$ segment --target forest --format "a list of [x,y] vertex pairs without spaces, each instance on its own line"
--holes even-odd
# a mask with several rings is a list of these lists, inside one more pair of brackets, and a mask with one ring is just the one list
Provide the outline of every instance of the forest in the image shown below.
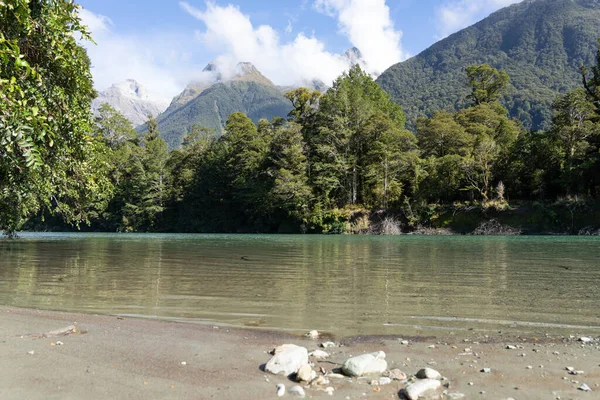
[[[20,229],[66,229],[71,225],[80,229],[115,232],[250,232],[367,233],[370,227],[364,216],[380,213],[395,215],[405,231],[430,223],[433,205],[451,204],[506,209],[515,201],[547,202],[595,200],[600,194],[600,43],[595,67],[582,68],[582,86],[554,100],[552,126],[546,131],[527,131],[500,102],[511,80],[507,73],[486,64],[469,66],[464,71],[468,89],[467,106],[457,111],[438,110],[429,118],[418,119],[414,132],[405,128],[406,118],[401,108],[358,64],[340,76],[325,93],[299,88],[285,94],[294,108],[287,117],[256,123],[240,112],[229,115],[223,135],[198,125],[187,134],[181,147],[171,152],[159,132],[157,120],[150,115],[145,133],[139,135],[129,121],[108,105],[102,106],[99,117],[92,119],[89,105],[94,96],[89,60],[71,33],[87,34],[69,2],[59,2],[56,8],[30,8],[26,1],[16,1],[22,12],[6,11],[23,18],[1,18],[0,55],[0,229],[10,235]],[[33,12],[46,24],[45,34],[31,27]]]
[[508,75],[487,65],[466,68],[470,91],[470,106],[454,113],[443,111],[418,121],[416,135],[404,128],[405,118],[400,107],[391,102],[389,97],[358,65],[338,78],[331,89],[324,94],[306,89],[296,89],[286,94],[294,108],[287,119],[262,120],[256,125],[243,113],[233,113],[227,121],[225,134],[221,136],[210,130],[198,126],[186,136],[180,149],[169,152],[153,118],[147,122],[148,131],[140,137],[126,119],[108,105],[103,106],[93,128],[93,135],[103,146],[102,158],[113,190],[105,208],[90,221],[94,230],[132,232],[146,231],[175,232],[298,232],[343,233],[369,228],[348,223],[357,213],[363,215],[376,210],[396,210],[404,222],[414,226],[428,223],[416,211],[434,203],[482,204],[488,207],[509,207],[507,199],[553,201],[561,197],[595,198],[598,193],[598,148],[600,107],[597,99],[598,71],[594,66],[584,86],[556,100],[552,129],[546,132],[526,132],[518,121],[510,119],[506,110],[498,101],[509,82]]

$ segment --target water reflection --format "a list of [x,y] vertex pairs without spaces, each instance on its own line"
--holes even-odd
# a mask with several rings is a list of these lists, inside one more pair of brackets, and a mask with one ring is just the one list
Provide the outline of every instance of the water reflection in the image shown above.
[[20,241],[0,241],[0,304],[70,311],[182,318],[198,322],[305,330],[314,328],[343,335],[352,334],[414,332],[421,333],[440,328],[458,330],[469,328],[530,330],[543,325],[528,324],[507,328],[506,320],[581,326],[600,325],[595,299],[599,293],[598,239],[592,238],[361,237],[190,235],[27,235]]

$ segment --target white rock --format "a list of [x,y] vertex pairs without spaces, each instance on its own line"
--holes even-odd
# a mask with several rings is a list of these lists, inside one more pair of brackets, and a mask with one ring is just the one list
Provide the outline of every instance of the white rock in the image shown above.
[[450,399],[461,399],[465,397],[465,394],[457,392],[455,393],[447,393],[445,396]]
[[187,362],[183,361],[179,364],[181,364],[183,366],[187,365]]
[[309,364],[305,364],[298,369],[297,374],[297,382],[304,382],[309,383],[314,380],[317,376],[316,372],[313,370]]
[[408,399],[413,400],[417,400],[424,394],[429,391],[438,390],[441,386],[441,381],[434,379],[424,379],[415,382],[406,388],[405,391]]
[[336,344],[334,342],[328,341],[320,344],[321,347],[326,348],[332,348],[336,347]]
[[65,344],[61,341],[57,341],[56,344],[57,346],[61,346]]
[[582,391],[589,392],[591,391],[591,389],[587,384],[583,383],[582,385],[577,388]]
[[323,386],[331,384],[328,378],[324,376],[318,376],[316,379],[312,380],[311,385],[318,386]]
[[272,349],[271,354],[275,355],[282,352],[292,349],[295,349],[299,346],[292,344],[286,344],[276,347],[273,351]]
[[517,347],[513,345],[508,345],[507,344],[506,349],[513,350],[517,349]]
[[381,378],[374,380],[370,381],[370,385],[373,386],[381,386],[390,384],[392,381],[390,378],[386,377],[381,377]]
[[319,360],[328,358],[330,356],[327,352],[320,350],[316,350],[310,353],[309,352],[309,357],[313,357]]
[[33,351],[28,351],[29,356],[30,355],[34,355],[35,352],[32,350]]
[[387,363],[385,360],[386,356],[384,352],[381,351],[369,354],[365,354],[348,359],[342,366],[342,371],[345,375],[355,377],[372,374],[382,374],[387,368]]
[[420,370],[419,370],[416,375],[418,379],[433,379],[440,380],[441,378],[441,374],[437,371],[433,369],[429,368],[425,368]]
[[389,371],[388,375],[391,379],[395,380],[402,381],[407,379],[407,375],[405,373],[398,369],[393,369]]
[[482,368],[480,371],[480,372],[485,373],[491,373],[491,369],[489,368]]
[[580,337],[578,340],[581,342],[586,343],[590,343],[594,341],[594,339],[590,337]]
[[278,384],[277,387],[277,396],[280,397],[284,396],[285,394],[285,385],[281,384]]
[[319,338],[320,334],[317,330],[312,330],[306,334],[306,336],[312,339],[316,339]]
[[306,348],[293,345],[286,345],[285,349],[275,354],[267,363],[265,367],[265,371],[274,374],[283,374],[287,376],[297,372],[303,365],[308,364],[308,352]]
[[290,395],[298,397],[303,398],[305,397],[305,393],[304,389],[300,386],[293,386],[289,391],[289,393]]
[[325,393],[326,392],[331,396],[333,396],[334,390],[334,388],[332,387],[328,387],[325,389]]

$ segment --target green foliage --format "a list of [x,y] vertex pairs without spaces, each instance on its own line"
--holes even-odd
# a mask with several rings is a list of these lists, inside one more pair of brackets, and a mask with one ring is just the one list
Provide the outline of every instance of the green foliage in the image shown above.
[[104,173],[107,167],[100,156],[105,150],[104,146],[91,136],[91,117],[90,104],[95,95],[92,85],[89,59],[84,49],[78,44],[76,37],[80,36],[85,40],[90,38],[77,13],[79,7],[70,1],[14,0],[0,3],[0,229],[9,234],[20,228],[25,221],[43,207],[59,214],[69,223],[87,222],[93,209],[101,209],[112,191]]
[[471,89],[471,94],[466,98],[472,101],[476,105],[480,105],[484,103],[491,103],[499,100],[502,94],[506,89],[510,81],[508,74],[504,71],[500,71],[492,67],[488,64],[476,65],[467,67],[466,71],[469,82],[469,86]]
[[596,47],[596,41],[600,36],[600,3],[596,0],[537,0],[523,2],[503,9],[474,25],[443,39],[415,57],[392,67],[382,74],[377,81],[404,110],[412,128],[419,117],[429,117],[439,110],[458,111],[466,106],[469,92],[464,71],[465,66],[487,64],[505,71],[510,75],[511,83],[501,100],[503,105],[510,111],[510,116],[520,119],[526,128],[536,130],[549,128],[552,120],[552,102],[556,96],[581,86],[580,66],[593,63]]
[[184,105],[167,111],[159,116],[158,120],[160,132],[169,145],[169,148],[174,149],[180,146],[183,137],[189,133],[194,126],[201,126],[222,133],[225,129],[225,123],[230,115],[236,112],[241,112],[247,115],[252,121],[257,122],[261,119],[271,119],[275,117],[287,115],[292,107],[290,103],[276,87],[267,86],[256,82],[244,82],[236,81],[216,84],[205,90],[195,98]]

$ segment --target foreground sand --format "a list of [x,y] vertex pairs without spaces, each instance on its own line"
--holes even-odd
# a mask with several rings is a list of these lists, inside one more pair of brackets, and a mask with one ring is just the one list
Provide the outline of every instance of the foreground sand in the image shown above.
[[[285,343],[294,343],[314,350],[320,342],[280,333],[211,327],[137,319],[120,319],[116,317],[73,314],[0,307],[0,399],[249,399],[276,399],[275,386],[283,382],[289,390],[294,384],[286,378],[264,374],[259,367],[271,358],[266,352],[276,346]],[[600,399],[600,351],[598,342],[586,345],[560,337],[527,338],[485,337],[474,334],[467,339],[447,338],[411,338],[408,345],[401,344],[397,337],[371,337],[333,338],[343,346],[328,350],[332,355],[329,361],[318,364],[328,370],[335,368],[350,356],[381,350],[386,352],[390,368],[397,367],[410,376],[426,365],[437,370],[448,379],[450,393],[462,392],[469,399]],[[350,399],[367,398],[398,399],[405,385],[397,381],[385,386],[371,387],[368,379],[332,380],[332,386],[336,389],[333,398]],[[75,323],[78,332],[63,337],[44,338],[37,335],[62,328]],[[308,389],[307,397],[330,398],[326,393]],[[584,375],[569,375],[565,369],[568,365],[584,371]],[[589,384],[591,392],[576,390],[581,383]],[[513,350],[505,349],[508,344],[524,347]],[[491,373],[479,372],[483,367],[491,369]],[[52,345],[60,340],[65,345]]]

